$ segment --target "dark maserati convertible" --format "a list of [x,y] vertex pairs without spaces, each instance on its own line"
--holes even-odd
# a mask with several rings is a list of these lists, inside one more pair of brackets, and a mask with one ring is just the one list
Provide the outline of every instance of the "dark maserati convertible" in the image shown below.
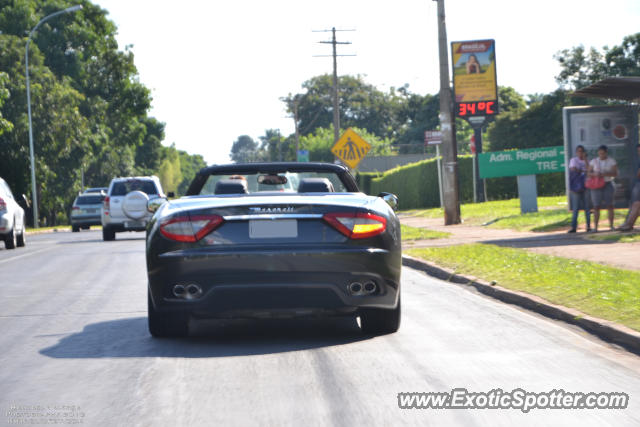
[[394,212],[398,198],[386,192],[374,197],[360,192],[352,175],[344,166],[320,163],[255,163],[213,166],[201,170],[193,180],[185,197],[167,202],[151,201],[148,209],[157,210],[147,229],[146,252],[148,275],[148,317],[150,334],[157,337],[187,335],[190,318],[272,318],[310,316],[359,316],[362,330],[369,334],[395,333],[400,324],[401,235],[399,222]]

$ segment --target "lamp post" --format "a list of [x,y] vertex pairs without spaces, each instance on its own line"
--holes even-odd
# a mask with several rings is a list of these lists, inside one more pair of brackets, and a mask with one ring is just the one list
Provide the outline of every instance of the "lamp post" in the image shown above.
[[33,140],[32,121],[31,109],[30,90],[29,67],[28,56],[30,43],[32,36],[39,26],[48,20],[59,15],[76,11],[82,9],[82,5],[76,5],[51,14],[45,17],[38,22],[29,33],[25,51],[25,68],[26,80],[27,100],[28,114],[29,136],[30,161],[31,167],[32,198],[34,229],[39,227],[38,218],[38,207],[36,189],[35,166],[35,161]]

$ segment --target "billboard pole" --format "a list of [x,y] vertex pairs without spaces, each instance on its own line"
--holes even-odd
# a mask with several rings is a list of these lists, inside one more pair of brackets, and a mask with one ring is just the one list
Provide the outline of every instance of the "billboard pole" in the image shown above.
[[443,191],[444,219],[445,225],[460,224],[460,215],[457,151],[455,133],[455,125],[453,121],[451,89],[449,75],[448,48],[446,32],[444,0],[433,0],[437,2],[438,37],[439,47],[440,81],[440,125],[442,133],[443,177]]

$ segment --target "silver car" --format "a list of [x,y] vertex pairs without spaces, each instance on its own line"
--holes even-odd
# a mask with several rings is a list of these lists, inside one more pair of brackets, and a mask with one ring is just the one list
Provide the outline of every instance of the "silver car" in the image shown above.
[[81,228],[85,229],[89,229],[91,225],[101,225],[101,209],[105,194],[98,192],[92,193],[83,193],[77,196],[73,204],[70,217],[70,220],[73,232],[78,232]]
[[25,218],[24,209],[18,203],[6,182],[0,177],[0,239],[4,240],[6,249],[13,249],[17,246],[25,246]]
[[103,228],[103,241],[113,241],[117,232],[132,231],[144,231],[153,214],[147,208],[149,200],[160,199],[166,199],[159,179],[155,175],[147,177],[128,177],[114,178],[111,182],[108,192],[103,202],[101,213],[101,221]]

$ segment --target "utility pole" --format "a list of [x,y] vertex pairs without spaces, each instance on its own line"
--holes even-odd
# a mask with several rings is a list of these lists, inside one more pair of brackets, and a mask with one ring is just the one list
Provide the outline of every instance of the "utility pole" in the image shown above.
[[295,95],[293,100],[294,108],[294,120],[295,130],[296,152],[296,162],[297,160],[298,152],[300,149],[300,139],[298,121],[298,119],[299,95]]
[[440,74],[440,126],[442,134],[443,174],[443,196],[445,225],[459,224],[461,222],[460,215],[457,149],[455,133],[455,124],[452,112],[452,98],[449,74],[448,51],[446,31],[444,0],[435,0],[437,4],[438,35]]
[[342,55],[337,55],[337,45],[347,45],[352,43],[350,42],[338,42],[336,36],[336,31],[356,31],[354,30],[336,30],[334,26],[331,30],[327,30],[313,31],[316,32],[332,32],[332,40],[328,41],[320,41],[321,44],[332,44],[332,55],[313,55],[317,57],[323,57],[332,56],[333,60],[333,75],[332,90],[333,112],[334,142],[335,143],[340,139],[340,134],[339,95],[337,67],[337,56],[356,56],[352,54]]

